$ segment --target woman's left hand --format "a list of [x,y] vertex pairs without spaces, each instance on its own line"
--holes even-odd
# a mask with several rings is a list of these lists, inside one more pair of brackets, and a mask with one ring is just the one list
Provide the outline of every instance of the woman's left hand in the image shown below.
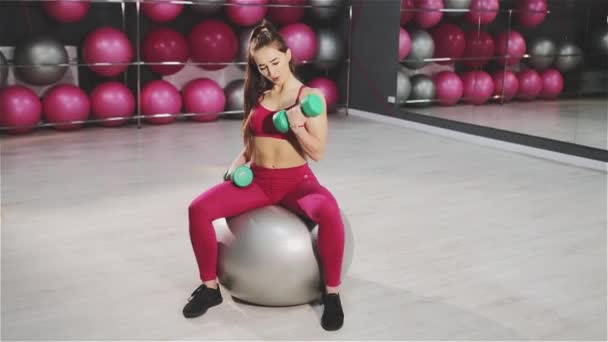
[[286,114],[287,114],[288,121],[291,129],[295,129],[301,127],[303,127],[307,119],[302,112],[300,107],[301,106],[297,105],[292,108],[288,110]]

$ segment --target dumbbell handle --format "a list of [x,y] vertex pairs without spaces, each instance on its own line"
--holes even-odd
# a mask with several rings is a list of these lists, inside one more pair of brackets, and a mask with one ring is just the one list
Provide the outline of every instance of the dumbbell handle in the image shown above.
[[224,180],[227,181],[230,179],[236,186],[240,187],[244,187],[248,186],[252,183],[253,179],[253,173],[250,167],[246,165],[242,165],[233,170],[230,174],[228,170],[224,173]]
[[[315,117],[319,115],[323,112],[323,102],[319,95],[314,94],[310,94],[303,99],[300,104],[300,107],[303,113],[308,117]],[[273,118],[273,122],[277,130],[282,133],[286,133],[289,129],[289,124],[286,112],[286,110],[282,110],[274,114]]]

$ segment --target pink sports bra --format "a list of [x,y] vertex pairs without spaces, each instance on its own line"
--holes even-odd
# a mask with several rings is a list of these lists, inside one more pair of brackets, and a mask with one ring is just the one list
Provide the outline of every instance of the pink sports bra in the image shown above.
[[[267,110],[259,101],[253,111],[252,116],[250,119],[250,128],[254,136],[261,137],[269,137],[286,140],[290,139],[291,130],[286,133],[281,133],[274,127],[273,118],[275,111]],[[304,86],[303,84],[299,89],[295,105],[285,108],[287,110],[299,104],[299,99]]]

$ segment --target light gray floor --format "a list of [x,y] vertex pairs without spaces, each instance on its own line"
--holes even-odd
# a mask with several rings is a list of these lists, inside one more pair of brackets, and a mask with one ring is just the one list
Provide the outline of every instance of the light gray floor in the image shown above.
[[608,98],[582,98],[551,101],[540,100],[527,102],[521,101],[514,101],[501,104],[490,103],[479,106],[460,104],[453,106],[435,106],[423,108],[402,107],[408,111],[463,122],[536,136],[608,150]]
[[346,318],[344,329],[333,333],[323,331],[319,323],[321,307],[308,305],[286,308],[264,308],[235,303],[227,294],[223,305],[194,320],[183,319],[180,310],[197,284],[197,271],[190,244],[187,226],[187,205],[202,191],[216,183],[240,147],[239,122],[190,123],[113,129],[93,128],[71,133],[44,131],[25,136],[4,138],[1,142],[2,220],[2,340],[232,340],[251,339],[279,340],[439,340],[591,340],[606,339],[606,173],[571,166],[497,150],[357,118],[339,116],[330,121],[330,144],[326,160],[312,166],[322,182],[335,194],[352,225],[355,236],[355,257],[342,289]]

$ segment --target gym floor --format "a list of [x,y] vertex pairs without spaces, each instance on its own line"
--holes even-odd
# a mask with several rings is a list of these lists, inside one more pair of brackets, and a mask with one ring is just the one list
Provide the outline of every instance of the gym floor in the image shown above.
[[346,317],[344,328],[336,332],[324,332],[319,323],[322,306],[306,305],[284,308],[266,308],[237,303],[224,291],[225,302],[197,319],[185,319],[180,312],[191,292],[198,286],[198,274],[188,235],[187,208],[192,199],[217,182],[240,148],[239,121],[223,120],[211,123],[177,122],[169,126],[126,127],[113,129],[95,127],[68,133],[45,130],[23,136],[3,136],[1,143],[2,207],[2,340],[365,340],[606,340],[606,275],[607,173],[486,147],[351,116],[335,115],[330,120],[330,140],[326,160],[311,164],[321,182],[333,192],[350,221],[355,237],[355,252],[352,267],[343,280],[342,294]]

